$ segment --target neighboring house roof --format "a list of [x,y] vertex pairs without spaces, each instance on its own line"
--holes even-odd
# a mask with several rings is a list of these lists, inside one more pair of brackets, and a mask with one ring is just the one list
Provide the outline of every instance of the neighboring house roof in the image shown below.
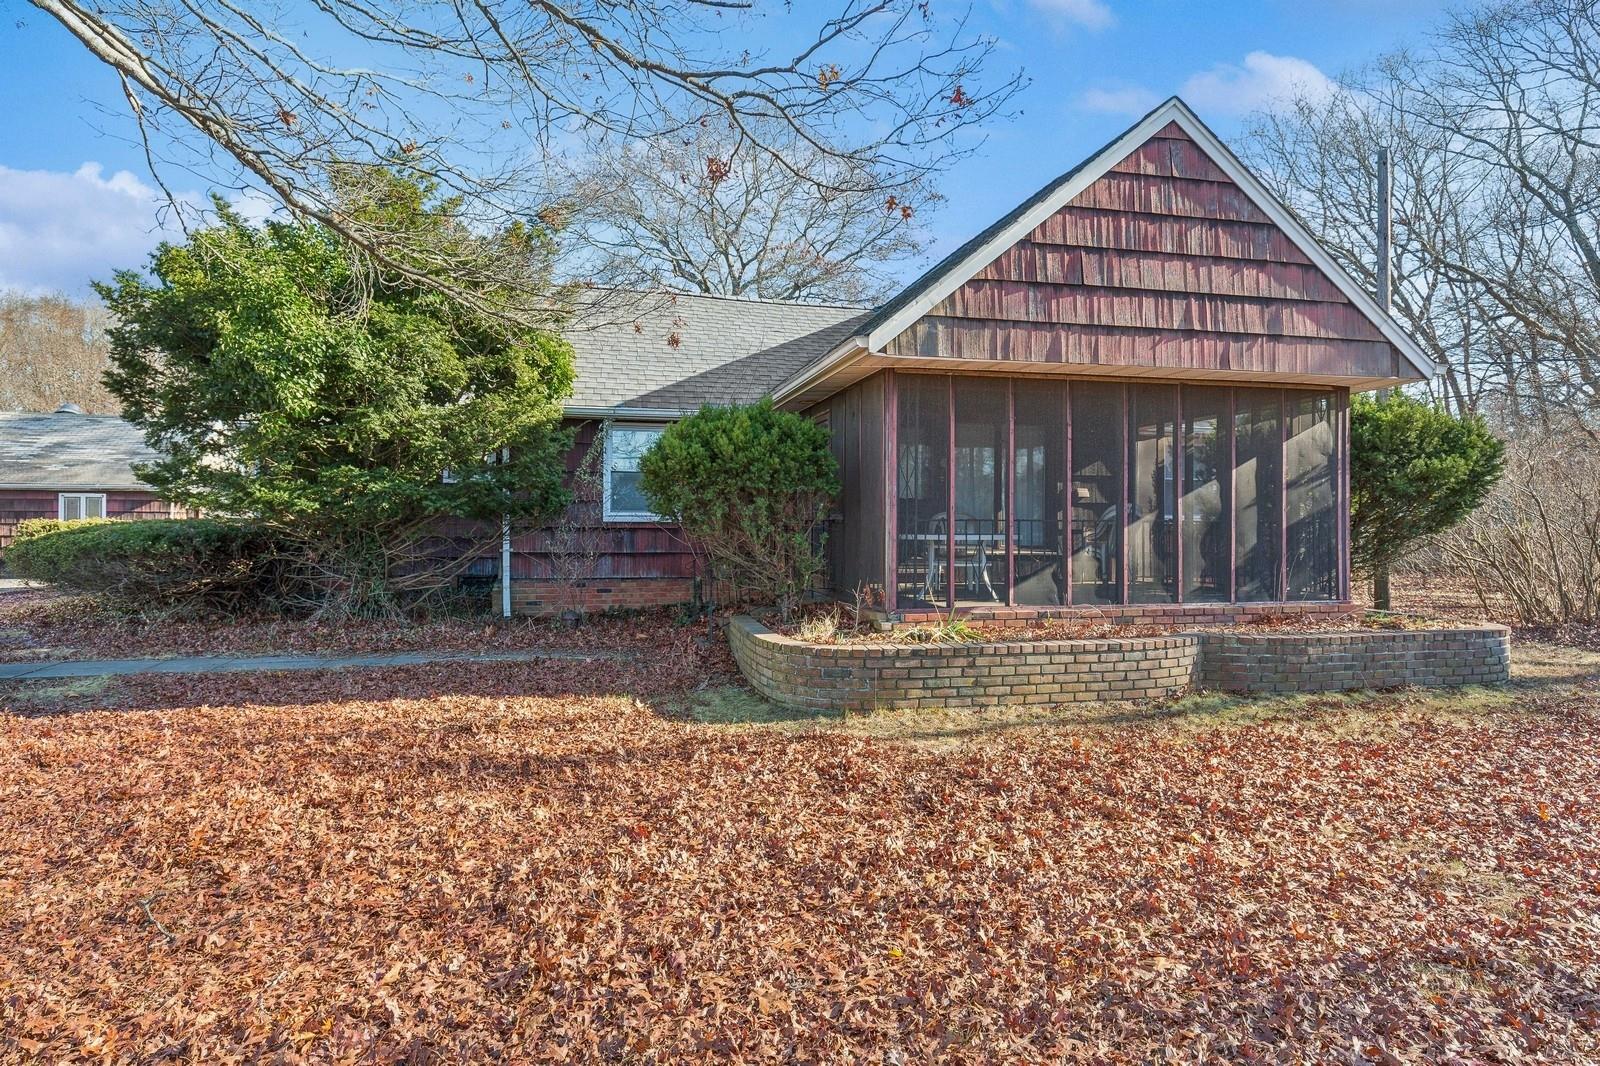
[[60,410],[54,413],[22,412],[0,412],[0,489],[81,490],[152,490],[150,486],[136,479],[131,466],[157,457],[145,444],[140,431],[117,415],[89,415]]
[[782,302],[685,293],[651,293],[628,297],[619,303],[613,293],[606,306],[591,316],[598,324],[581,325],[565,335],[575,349],[575,384],[566,409],[578,415],[618,410],[675,414],[696,410],[701,406],[752,402],[769,393],[778,385],[858,331],[871,310],[860,307]]
[[877,310],[833,350],[788,379],[775,391],[779,401],[795,395],[859,352],[877,352],[953,292],[1169,123],[1174,123],[1200,145],[1211,158],[1383,334],[1423,378],[1431,378],[1438,368],[1401,325],[1334,259],[1291,210],[1280,202],[1178,96],[1166,100],[1083,162],[1060,176],[940,261]]

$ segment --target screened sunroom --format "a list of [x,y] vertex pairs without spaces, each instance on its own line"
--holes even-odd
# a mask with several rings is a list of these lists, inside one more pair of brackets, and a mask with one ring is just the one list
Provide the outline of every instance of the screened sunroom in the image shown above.
[[1347,535],[1346,390],[1041,376],[989,376],[902,372],[883,373],[836,398],[828,414],[845,483],[830,556],[836,593],[880,588],[883,607],[903,611],[1008,607],[1045,608],[1326,601],[1347,599],[1344,540]]
[[1258,604],[1284,604],[1286,613],[1312,613],[1350,599],[1348,409],[1350,394],[1425,380],[1435,369],[1429,357],[1181,101],[1171,100],[979,233],[854,327],[853,334],[773,391],[775,400],[829,421],[846,488],[830,531],[833,593],[847,599],[865,589],[890,612],[1115,609],[1123,615],[1259,616]]

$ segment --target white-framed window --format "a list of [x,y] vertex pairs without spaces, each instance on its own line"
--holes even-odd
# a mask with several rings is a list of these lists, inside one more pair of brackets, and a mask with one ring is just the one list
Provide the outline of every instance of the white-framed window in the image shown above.
[[106,496],[102,493],[59,493],[58,498],[58,515],[61,520],[71,521],[83,519],[102,518],[106,517]]
[[664,431],[665,426],[622,423],[610,423],[605,430],[604,517],[607,521],[662,521],[661,517],[652,512],[640,486],[639,462],[642,456]]
[[[497,449],[486,457],[487,465],[502,465],[510,462],[510,448],[505,448]],[[441,471],[441,483],[446,484],[456,484],[460,482],[461,478],[455,471],[447,467]]]

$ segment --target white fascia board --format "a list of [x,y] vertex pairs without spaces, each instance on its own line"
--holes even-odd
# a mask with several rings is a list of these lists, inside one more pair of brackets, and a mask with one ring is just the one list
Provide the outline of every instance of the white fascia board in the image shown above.
[[669,422],[681,419],[693,414],[698,410],[591,406],[563,406],[563,417],[578,419],[593,419],[646,422]]
[[[1080,167],[1070,180],[948,271],[915,300],[859,341],[868,351],[879,351],[996,258],[1049,218],[1167,124],[1176,122],[1275,224],[1279,226],[1425,377],[1432,378],[1438,369],[1432,360],[1332,257],[1288,209],[1277,200],[1179,98],[1173,97]],[[831,355],[808,370],[807,379],[816,377],[835,357]]]
[[774,389],[771,394],[775,404],[780,404],[796,392],[825,377],[836,369],[868,351],[866,338],[859,335],[843,340],[819,360],[805,367],[797,374],[789,378]]

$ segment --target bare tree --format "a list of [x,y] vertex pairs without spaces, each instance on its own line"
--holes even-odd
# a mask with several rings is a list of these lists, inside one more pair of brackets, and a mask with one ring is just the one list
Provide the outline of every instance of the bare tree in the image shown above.
[[[342,212],[332,176],[343,167],[381,166],[430,181],[463,202],[462,215],[497,230],[509,220],[553,217],[544,160],[582,133],[604,134],[631,143],[659,144],[710,121],[737,128],[753,150],[822,190],[890,196],[912,190],[975,143],[963,134],[1003,108],[1021,82],[1016,74],[983,93],[977,83],[993,42],[969,32],[964,19],[935,17],[927,0],[835,0],[832,15],[756,0],[417,0],[401,5],[335,0],[293,5],[261,0],[31,0],[118,74],[157,176],[170,164],[232,167],[242,185],[267,191],[295,214],[323,222],[388,267],[481,310],[531,320],[552,315],[551,294],[484,283],[498,264],[454,260],[375,220]],[[798,43],[782,55],[757,54],[744,47],[762,17]]]
[[851,303],[876,302],[893,287],[889,266],[922,251],[918,224],[939,196],[921,180],[893,192],[833,171],[840,165],[788,131],[776,130],[767,142],[781,148],[782,162],[755,144],[741,129],[718,119],[657,142],[629,142],[601,137],[572,176],[575,211],[571,224],[581,251],[573,265],[582,274],[633,287],[656,285],[722,295]]
[[1475,411],[1509,392],[1516,378],[1516,361],[1507,349],[1495,308],[1478,288],[1447,269],[1429,249],[1462,241],[1477,221],[1462,166],[1432,130],[1413,128],[1398,111],[1369,99],[1365,83],[1349,80],[1330,96],[1297,97],[1255,117],[1246,132],[1244,153],[1273,188],[1306,222],[1337,261],[1371,291],[1376,289],[1377,245],[1377,159],[1380,148],[1389,148],[1394,170],[1395,225],[1391,256],[1393,313],[1443,370],[1430,386],[1437,398],[1462,411]]
[[62,295],[31,296],[18,293],[4,293],[0,295],[0,409],[51,411],[64,402],[74,402],[89,413],[117,413],[121,406],[103,385],[102,376],[110,364],[106,332],[111,317],[101,304],[77,301]]
[[1592,433],[1600,416],[1600,6],[1589,0],[1497,2],[1449,15],[1421,49],[1386,56],[1356,77],[1326,106],[1295,105],[1264,117],[1252,133],[1252,149],[1292,205],[1328,240],[1347,267],[1371,273],[1371,159],[1381,143],[1395,150],[1401,197],[1395,226],[1400,266],[1397,310],[1445,363],[1444,396],[1459,407],[1499,409],[1509,421],[1534,417],[1552,426],[1584,425]]

